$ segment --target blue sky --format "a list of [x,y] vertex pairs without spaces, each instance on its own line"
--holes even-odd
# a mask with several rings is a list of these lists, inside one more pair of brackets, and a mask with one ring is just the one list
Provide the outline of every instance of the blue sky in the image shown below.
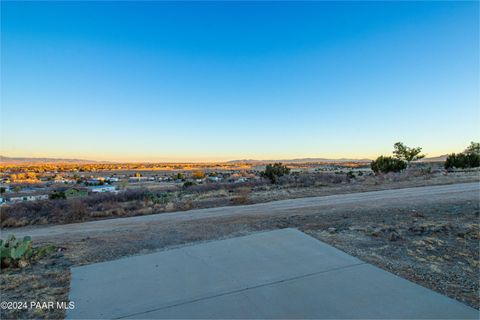
[[400,141],[412,146],[422,146],[429,156],[461,151],[472,140],[479,140],[479,2],[242,2],[176,2],[36,2],[1,2],[1,154],[12,156],[45,156],[127,161],[203,161],[251,158],[262,159],[314,157],[343,157],[368,158],[391,153],[393,143]]

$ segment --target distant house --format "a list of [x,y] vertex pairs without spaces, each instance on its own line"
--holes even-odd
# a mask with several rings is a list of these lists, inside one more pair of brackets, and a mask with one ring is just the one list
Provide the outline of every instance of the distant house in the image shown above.
[[16,203],[26,201],[30,201],[45,200],[49,199],[49,195],[47,194],[33,194],[31,195],[20,195],[14,196],[7,198],[7,202],[14,203]]
[[91,178],[87,180],[87,183],[90,184],[100,184],[104,183],[106,179],[102,177],[98,177],[96,178]]
[[58,174],[56,174],[53,178],[53,182],[56,183],[63,183],[65,181],[63,176]]
[[7,202],[12,203],[16,203],[26,201],[26,197],[24,200],[24,197],[20,196],[16,196],[14,197],[8,197],[6,200]]
[[116,187],[114,186],[102,185],[104,186],[95,186],[87,188],[93,193],[98,193],[113,192],[117,192]]
[[83,197],[88,195],[88,194],[87,190],[83,189],[73,188],[71,188],[64,191],[64,192],[66,199],[69,199]]
[[72,179],[65,179],[61,178],[63,179],[55,179],[54,182],[55,183],[72,184],[76,183],[76,180]]
[[49,195],[47,194],[42,194],[40,195],[36,195],[26,196],[28,197],[28,201],[45,200],[49,199]]
[[155,179],[155,177],[145,177],[139,176],[141,177],[134,176],[129,178],[129,182],[137,182],[154,181]]

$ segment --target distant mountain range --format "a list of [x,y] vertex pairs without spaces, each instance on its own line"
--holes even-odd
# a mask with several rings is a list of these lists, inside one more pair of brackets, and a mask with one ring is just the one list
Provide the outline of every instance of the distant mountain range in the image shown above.
[[[368,163],[373,160],[365,158],[360,159],[356,159],[342,158],[338,159],[318,158],[299,158],[300,159],[265,160],[248,159],[238,160],[233,160],[226,162],[229,163],[236,164],[240,163],[251,164],[271,163],[275,162],[288,163],[331,163],[354,162],[361,162]],[[447,155],[442,155],[437,157],[423,158],[417,162],[441,162],[446,160]]]
[[79,159],[72,159],[50,158],[46,158],[24,157],[9,157],[1,156],[0,154],[0,163],[9,163],[7,164],[21,163],[25,164],[26,163],[97,163],[98,161]]
[[270,160],[257,160],[253,159],[233,160],[226,162],[229,163],[245,163],[249,164],[262,163],[270,163],[274,162],[289,163],[328,163],[351,162],[370,162],[373,160],[364,158],[365,159],[350,159],[344,158],[338,159],[316,158],[300,158],[296,159],[292,159]]
[[[361,162],[368,163],[372,161],[371,159],[361,158],[363,159],[354,159],[342,158],[338,159],[318,158],[300,158],[296,159],[266,160],[246,159],[226,161],[229,164],[237,164],[241,163],[250,164],[256,164],[280,162],[285,163],[331,163],[354,162]],[[114,162],[79,159],[48,158],[24,157],[6,157],[0,155],[0,163],[7,164],[13,164],[17,163],[21,164],[32,163],[78,163],[82,164],[91,163],[116,163]],[[441,156],[426,158],[419,160],[419,162],[440,162],[446,160],[447,155],[441,155]]]

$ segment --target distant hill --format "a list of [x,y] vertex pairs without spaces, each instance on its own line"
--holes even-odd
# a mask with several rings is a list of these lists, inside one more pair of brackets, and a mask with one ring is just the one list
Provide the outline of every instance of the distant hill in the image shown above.
[[293,159],[261,160],[250,159],[236,160],[231,160],[226,163],[245,163],[249,164],[262,163],[271,163],[275,162],[290,163],[330,163],[353,162],[371,162],[371,159],[350,159],[344,158],[338,159],[316,158],[301,158],[297,159]]
[[97,163],[97,161],[80,159],[72,159],[50,158],[46,158],[24,157],[9,157],[1,156],[0,154],[0,163],[8,164],[23,163]]
[[441,156],[425,158],[419,160],[416,162],[444,162],[446,159],[448,155],[441,155]]
[[[361,158],[363,159],[354,159],[342,158],[338,159],[318,158],[300,158],[298,159],[288,159],[266,160],[247,159],[235,160],[227,161],[227,163],[236,164],[240,163],[251,164],[257,164],[278,162],[285,163],[331,163],[354,162],[361,162],[368,163],[372,161],[371,159]],[[448,155],[440,155],[442,156],[424,158],[415,162],[444,162]]]
[[[368,163],[372,161],[371,159],[352,159],[342,158],[338,159],[318,158],[299,158],[297,159],[287,159],[267,160],[245,159],[227,161],[226,164],[238,164],[242,163],[247,164],[261,164],[278,162],[287,163],[332,163],[353,162]],[[19,163],[17,164],[36,163],[77,163],[81,164],[92,163],[114,163],[114,162],[79,159],[49,158],[23,157],[8,157],[0,155],[0,164],[12,164]],[[441,155],[441,156],[426,158],[416,161],[417,162],[442,162],[446,160],[447,155]]]

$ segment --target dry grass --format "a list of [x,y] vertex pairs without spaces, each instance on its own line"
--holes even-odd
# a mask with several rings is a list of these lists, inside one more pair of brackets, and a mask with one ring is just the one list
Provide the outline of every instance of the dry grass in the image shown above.
[[[480,228],[479,223],[479,201],[442,200],[435,204],[404,203],[386,208],[334,207],[306,214],[293,213],[286,215],[225,217],[173,223],[143,224],[131,229],[113,233],[104,232],[92,233],[87,236],[74,234],[57,238],[53,236],[48,239],[49,243],[66,248],[64,256],[40,263],[23,270],[11,270],[0,274],[2,299],[12,301],[20,299],[47,301],[62,301],[67,299],[70,276],[68,270],[70,264],[78,265],[111,260],[129,255],[140,254],[193,243],[243,235],[248,233],[290,227],[297,228],[348,253],[391,272],[463,302],[478,309],[480,305],[478,290]],[[27,311],[2,313],[2,318],[63,318],[63,311],[58,310],[43,312]],[[263,192],[275,192],[272,188]],[[240,194],[228,193],[233,197]]]
[[236,195],[232,198],[232,202],[237,205],[247,204],[249,201],[250,193],[251,195],[252,191],[251,189],[246,187],[242,187],[237,190]]
[[[35,263],[27,268],[21,269],[1,269],[0,276],[1,301],[26,301],[28,307],[30,302],[68,301],[70,277],[69,265],[61,254],[54,254],[49,258]],[[63,319],[66,311],[62,309],[51,309],[31,308],[15,310],[2,310],[1,319]]]
[[34,224],[57,224],[77,222],[99,219],[153,214],[165,212],[189,210],[193,209],[266,202],[270,201],[297,198],[398,188],[475,181],[479,181],[479,171],[453,173],[446,175],[440,172],[434,173],[418,170],[414,170],[399,174],[390,174],[378,176],[368,175],[357,176],[352,179],[343,173],[301,173],[279,179],[279,185],[273,185],[266,182],[253,184],[249,183],[213,184],[197,185],[184,190],[171,192],[146,190],[132,190],[116,195],[110,194],[98,195],[76,200],[52,200],[3,206],[0,210],[0,219],[2,228],[14,228]]

